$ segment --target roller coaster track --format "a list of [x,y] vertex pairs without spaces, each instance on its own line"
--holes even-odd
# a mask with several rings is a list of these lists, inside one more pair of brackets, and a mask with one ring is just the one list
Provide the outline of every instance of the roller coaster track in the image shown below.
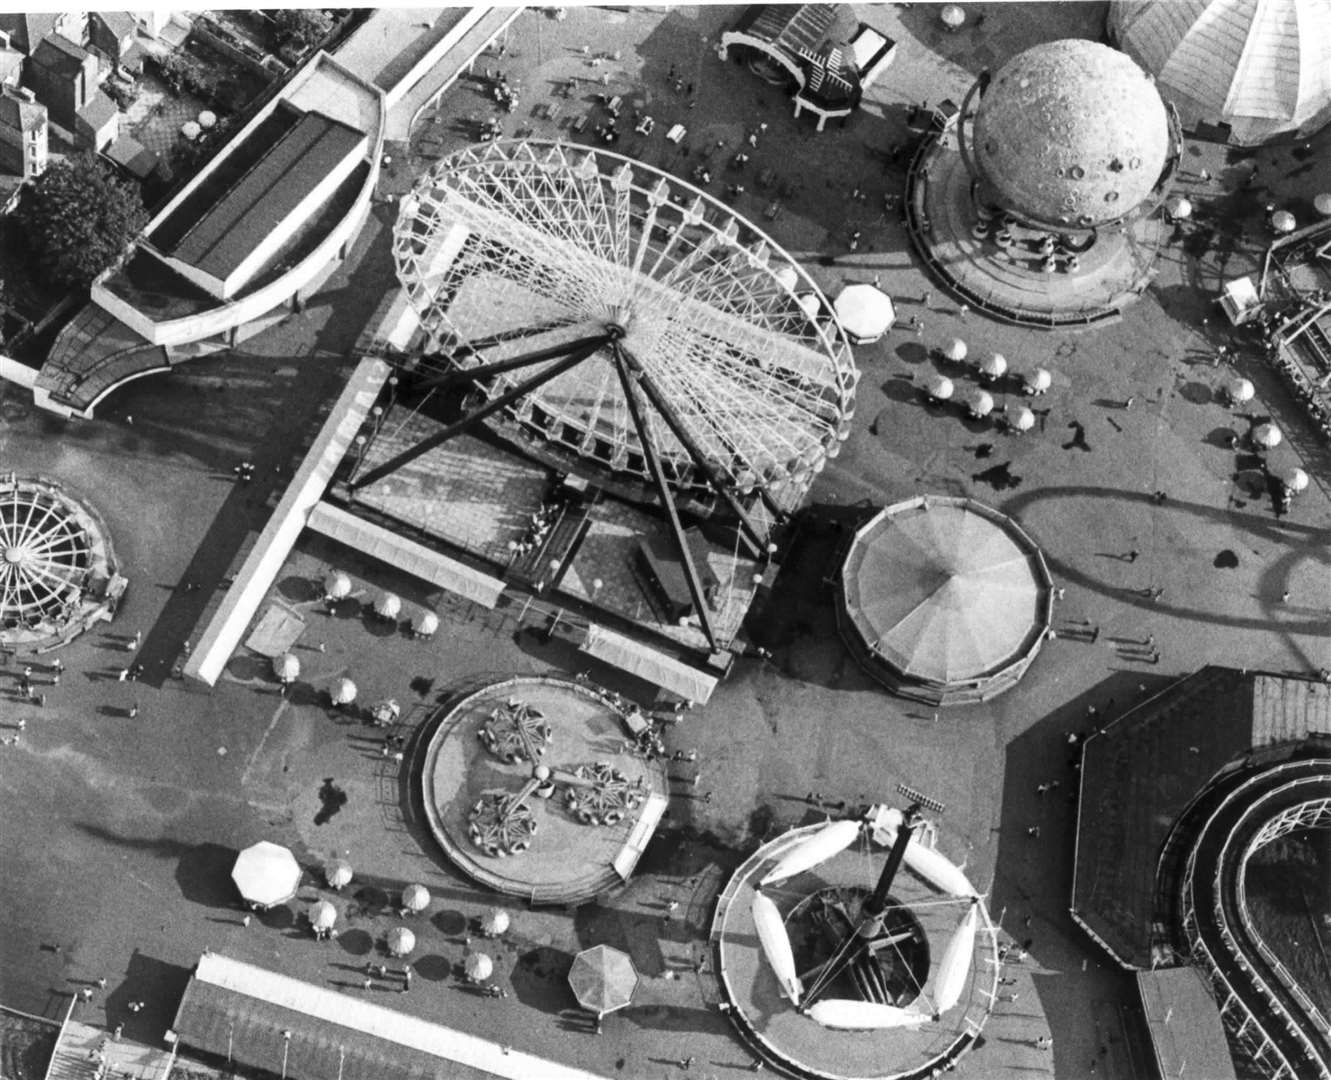
[[1192,956],[1211,976],[1224,1022],[1235,1045],[1250,1058],[1262,1075],[1277,1080],[1331,1080],[1331,1025],[1256,931],[1247,905],[1245,877],[1248,860],[1261,848],[1291,831],[1313,828],[1331,828],[1331,760],[1320,758],[1294,761],[1226,778],[1213,796],[1194,803],[1193,836],[1179,890],[1182,927]]

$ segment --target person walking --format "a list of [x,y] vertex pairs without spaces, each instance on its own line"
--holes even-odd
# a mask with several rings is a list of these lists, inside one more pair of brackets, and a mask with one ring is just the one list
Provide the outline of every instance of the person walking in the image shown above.
[[133,703],[128,712],[128,717],[132,719],[136,718],[139,713],[139,707],[138,703]]
[[1040,829],[1039,825],[1033,825],[1026,830],[1026,834],[1028,837],[1038,839],[1040,834]]

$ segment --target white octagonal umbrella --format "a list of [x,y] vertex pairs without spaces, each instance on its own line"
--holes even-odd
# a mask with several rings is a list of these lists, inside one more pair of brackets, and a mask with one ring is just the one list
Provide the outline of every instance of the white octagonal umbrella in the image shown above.
[[1025,376],[1025,385],[1028,391],[1035,393],[1042,393],[1048,390],[1052,384],[1052,375],[1047,369],[1037,368]]
[[1236,404],[1243,404],[1254,398],[1255,390],[1253,383],[1246,378],[1236,377],[1227,384],[1226,390],[1231,401]]
[[439,617],[434,611],[422,610],[415,615],[412,622],[412,629],[418,636],[427,637],[433,635],[439,628]]
[[982,418],[987,416],[992,412],[994,405],[994,398],[987,392],[980,389],[974,389],[967,394],[965,400],[969,413],[976,418]]
[[401,609],[401,598],[389,591],[384,591],[375,599],[374,610],[379,617],[386,619],[396,618]]
[[324,577],[324,588],[325,596],[331,600],[338,600],[349,596],[352,590],[352,583],[350,577],[341,570],[331,570]]
[[243,899],[254,908],[268,908],[287,901],[295,895],[300,882],[301,870],[292,853],[287,848],[269,841],[261,841],[240,852],[231,875]]
[[357,687],[353,681],[345,677],[337,680],[330,690],[330,696],[334,705],[345,705],[353,703],[357,695]]
[[890,297],[872,284],[858,283],[846,287],[837,297],[833,305],[837,318],[853,344],[867,344],[879,340],[895,324],[895,309]]
[[426,909],[429,905],[431,897],[427,888],[421,884],[413,883],[405,887],[402,894],[402,907],[409,912],[418,913]]
[[1278,210],[1271,217],[1271,227],[1276,233],[1287,234],[1295,231],[1297,223],[1293,214],[1286,210]]
[[1293,467],[1284,472],[1281,477],[1283,483],[1288,491],[1294,494],[1301,492],[1308,487],[1310,480],[1309,476],[1302,468]]
[[1036,418],[1032,410],[1025,406],[1020,406],[1009,416],[1009,421],[1012,428],[1019,432],[1029,431],[1035,426]]
[[299,677],[301,669],[299,659],[295,654],[288,652],[273,658],[273,668],[274,674],[282,683],[290,683]]
[[389,931],[386,938],[387,948],[392,955],[399,957],[407,956],[415,947],[416,941],[414,933],[406,927],[398,926]]
[[997,378],[1006,373],[1008,366],[1006,359],[1001,353],[991,353],[980,360],[979,370],[982,375],[989,378]]
[[930,397],[939,401],[946,401],[952,397],[955,389],[953,381],[945,376],[937,374],[930,381],[927,391]]
[[640,978],[631,958],[620,950],[601,944],[580,952],[575,958],[568,976],[568,981],[576,999],[582,1007],[600,1017],[631,1004]]
[[326,900],[321,899],[311,904],[308,909],[307,914],[312,927],[316,931],[329,931],[335,926],[337,918],[337,911],[333,904]]
[[1279,445],[1283,440],[1283,434],[1276,426],[1270,423],[1262,423],[1254,430],[1252,436],[1253,441],[1257,446],[1267,449],[1271,449]]
[[489,978],[493,973],[493,962],[490,956],[482,952],[472,952],[467,955],[464,962],[464,970],[467,978],[474,982],[482,982]]
[[943,350],[945,357],[950,360],[956,362],[964,361],[968,353],[968,348],[966,343],[962,339],[956,338],[951,340]]

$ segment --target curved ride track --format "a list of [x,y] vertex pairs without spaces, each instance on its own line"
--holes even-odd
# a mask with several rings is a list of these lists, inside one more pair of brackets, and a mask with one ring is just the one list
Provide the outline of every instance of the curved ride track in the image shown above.
[[1214,799],[1205,799],[1198,808],[1204,816],[1189,852],[1181,890],[1183,926],[1193,957],[1205,965],[1212,978],[1226,1026],[1246,1051],[1275,1077],[1331,1078],[1331,1025],[1263,941],[1253,926],[1246,902],[1245,877],[1249,859],[1259,848],[1296,829],[1331,826],[1331,759],[1296,760],[1224,780]]

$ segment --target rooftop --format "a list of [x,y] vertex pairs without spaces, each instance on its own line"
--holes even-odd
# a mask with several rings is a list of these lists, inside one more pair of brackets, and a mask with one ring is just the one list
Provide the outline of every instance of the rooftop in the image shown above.
[[47,111],[45,106],[28,100],[6,89],[0,96],[0,125],[25,132],[37,130],[46,123]]
[[58,34],[50,33],[40,43],[31,55],[33,62],[48,69],[67,76],[72,76],[81,72],[83,61],[90,55],[84,49]]
[[385,91],[391,91],[421,58],[455,27],[469,13],[466,7],[450,8],[405,8],[376,10],[337,50],[336,59],[357,75]]
[[[220,280],[230,275],[272,229],[290,214],[318,181],[359,144],[364,133],[317,113],[305,113],[287,130],[266,146],[260,136],[265,124],[250,137],[261,139],[257,160],[216,199],[207,198],[242,165],[238,160],[229,171],[220,166],[214,175],[215,183],[201,185],[192,199],[187,199],[149,236],[160,248]],[[249,158],[242,146],[229,156]]]
[[1218,1009],[1201,972],[1192,966],[1138,973],[1137,979],[1144,1015],[1154,1048],[1159,1075],[1169,1077],[1186,1075],[1204,1077],[1208,1080],[1234,1080],[1236,1074]]

